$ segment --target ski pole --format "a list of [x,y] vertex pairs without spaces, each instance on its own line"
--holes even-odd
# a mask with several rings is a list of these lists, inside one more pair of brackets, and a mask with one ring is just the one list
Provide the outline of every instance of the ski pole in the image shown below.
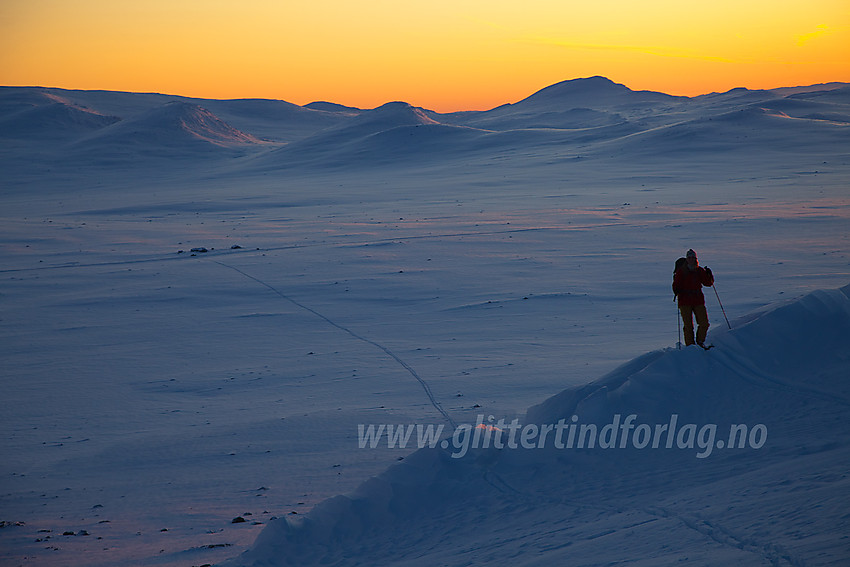
[[732,328],[724,309],[718,293],[713,283],[712,287],[714,290],[720,306],[728,327],[731,331]]
[[681,351],[682,345],[682,330],[681,328],[682,320],[680,316],[680,312],[678,306],[676,303],[677,298],[675,294],[673,300],[676,308],[676,312],[677,326],[678,336],[677,349]]

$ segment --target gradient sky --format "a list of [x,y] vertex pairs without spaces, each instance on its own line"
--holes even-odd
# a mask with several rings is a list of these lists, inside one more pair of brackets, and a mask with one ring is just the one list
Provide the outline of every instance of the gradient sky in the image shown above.
[[600,74],[630,87],[691,96],[738,87],[765,88],[850,80],[850,0],[718,0],[690,2],[666,0],[427,0],[306,0],[1,0],[0,5],[0,84],[169,93],[204,98],[274,98],[302,104],[321,99],[367,109],[395,99],[440,111],[484,109],[516,101],[551,83]]

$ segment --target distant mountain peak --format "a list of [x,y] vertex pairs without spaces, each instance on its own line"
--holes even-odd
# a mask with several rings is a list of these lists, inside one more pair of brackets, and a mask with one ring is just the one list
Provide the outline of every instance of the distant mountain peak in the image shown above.
[[612,86],[629,90],[626,86],[615,82],[609,78],[599,75],[595,75],[595,76],[565,80],[552,86],[561,85],[568,85],[580,87],[590,86],[594,88],[606,86],[610,87]]
[[563,94],[576,93],[599,92],[634,92],[626,86],[615,82],[603,76],[592,76],[592,77],[572,79],[559,82],[542,89],[533,94],[532,97],[543,94]]
[[351,113],[359,113],[363,111],[358,108],[346,106],[341,104],[324,101],[315,101],[303,106],[306,108],[313,110],[318,110],[330,112]]
[[538,91],[514,105],[556,105],[577,108],[581,107],[597,109],[603,107],[627,104],[656,102],[669,100],[675,97],[661,93],[646,91],[635,91],[624,85],[602,76],[588,77],[568,80],[553,84]]
[[439,123],[428,116],[422,109],[413,106],[408,103],[399,101],[392,101],[384,104],[374,109],[362,113],[356,120],[359,126],[364,126],[368,125],[383,130],[399,126],[428,125],[435,125]]

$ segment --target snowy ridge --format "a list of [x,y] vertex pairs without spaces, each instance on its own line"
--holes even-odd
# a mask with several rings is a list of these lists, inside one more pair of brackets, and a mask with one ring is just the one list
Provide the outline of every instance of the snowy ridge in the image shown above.
[[[765,155],[791,152],[810,152],[817,155],[826,155],[847,137],[847,126],[839,115],[831,115],[831,120],[825,120],[826,115],[816,115],[808,114],[804,117],[793,117],[783,111],[757,103],[724,112],[648,129],[609,140],[602,140],[596,150],[601,153],[615,151],[624,156],[638,156],[642,155],[669,156],[696,155],[710,153],[715,156],[739,153],[744,150],[761,153]],[[811,139],[811,143],[801,148],[798,139]]]
[[276,150],[249,163],[246,170],[258,167],[262,169],[298,165],[312,167],[317,165],[343,167],[379,166],[395,162],[401,158],[424,160],[443,159],[455,152],[472,149],[482,132],[466,127],[443,124],[432,118],[423,110],[402,102],[391,102],[374,109],[362,112],[348,121]]
[[[739,89],[690,98],[647,91],[634,91],[601,76],[560,82],[544,88],[522,100],[485,111],[440,113],[393,101],[368,111],[320,101],[304,106],[273,100],[204,100],[166,95],[13,87],[0,88],[0,133],[21,140],[76,140],[78,149],[71,158],[72,165],[100,164],[99,155],[112,152],[126,158],[138,158],[141,168],[145,159],[171,156],[174,150],[219,158],[224,148],[231,150],[232,168],[238,176],[286,169],[323,167],[364,169],[399,163],[461,162],[470,158],[483,160],[510,159],[523,150],[546,164],[574,155],[604,160],[633,158],[641,165],[646,154],[691,156],[710,151],[728,152],[755,148],[763,154],[797,152],[796,139],[806,137],[806,151],[824,154],[823,162],[832,160],[850,122],[850,90],[844,83],[772,90]],[[54,145],[61,153],[40,158],[53,165],[67,159],[64,144]]]
[[34,92],[27,96],[9,97],[2,101],[3,113],[0,117],[0,137],[5,138],[42,140],[40,139],[70,138],[108,126],[120,120],[117,116],[105,115],[74,103],[62,97],[46,92]]
[[[476,449],[457,459],[455,449],[423,449],[363,485],[351,495],[332,498],[315,507],[306,517],[290,516],[273,522],[262,532],[253,549],[226,565],[478,565],[502,556],[515,565],[590,564],[675,564],[684,560],[700,565],[840,565],[850,548],[838,535],[849,529],[844,505],[820,506],[827,492],[848,494],[850,485],[844,464],[850,455],[847,421],[850,416],[850,343],[850,286],[838,290],[818,291],[736,323],[733,331],[713,333],[716,350],[705,352],[695,348],[649,352],[588,386],[567,390],[528,410],[524,424],[553,424],[562,419],[604,425],[621,416],[636,415],[635,423],[670,424],[673,414],[681,424],[699,424],[701,440],[709,423],[718,425],[711,444],[662,448],[560,449],[550,445],[528,449]],[[729,425],[748,424],[751,447],[722,447]],[[693,539],[702,540],[700,551],[687,550]]]
[[623,85],[600,76],[559,82],[544,88],[514,105],[547,105],[554,104],[573,107],[613,106],[620,105],[627,107],[639,106],[644,105],[649,106],[660,103],[669,103],[683,100],[684,98],[651,91],[634,91]]
[[240,131],[221,120],[210,111],[198,105],[184,102],[171,102],[159,107],[155,108],[137,117],[123,121],[97,132],[93,135],[76,143],[78,150],[91,151],[102,151],[113,150],[117,147],[139,147],[139,151],[165,149],[172,151],[179,149],[222,148],[229,148],[262,143],[258,138]]

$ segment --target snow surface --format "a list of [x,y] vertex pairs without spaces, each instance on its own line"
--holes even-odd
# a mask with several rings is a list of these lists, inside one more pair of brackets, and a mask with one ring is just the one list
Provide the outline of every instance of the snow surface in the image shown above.
[[[850,286],[839,290],[816,292],[714,336],[716,351],[666,349],[645,354],[591,384],[567,390],[528,410],[524,424],[555,424],[562,420],[603,426],[634,414],[640,424],[669,424],[674,414],[683,430],[691,423],[699,427],[695,442],[678,433],[671,449],[665,433],[656,447],[614,437],[613,446],[570,450],[565,432],[562,443],[534,441],[510,449],[508,431],[502,428],[503,448],[476,449],[457,459],[465,443],[460,436],[445,449],[423,449],[360,486],[352,495],[328,499],[306,516],[274,519],[259,537],[253,549],[229,565],[464,565],[508,562],[513,565],[692,564],[778,565],[839,565],[850,557],[846,500],[850,490],[848,433],[850,334]],[[726,442],[731,425],[750,424],[749,443]],[[717,424],[719,436],[705,428]]]
[[[441,114],[397,102],[366,111],[322,103],[301,107],[280,101],[209,101],[162,95],[0,87],[0,259],[0,350],[3,360],[0,562],[11,565],[199,565],[229,560],[236,565],[672,564],[841,565],[848,560],[847,350],[850,86],[837,84],[759,92],[742,89],[692,98],[633,92],[602,77],[561,83],[514,104],[484,112]],[[449,449],[358,448],[358,425],[461,425],[483,420],[551,424],[563,418],[606,424],[618,413],[648,424],[667,423],[674,412],[684,424],[764,424],[769,436],[761,449],[715,449],[704,459],[695,449],[486,449],[455,459]],[[675,350],[678,320],[669,285],[673,261],[692,246],[712,269],[733,330],[729,332],[713,291],[706,290],[714,350]]]

